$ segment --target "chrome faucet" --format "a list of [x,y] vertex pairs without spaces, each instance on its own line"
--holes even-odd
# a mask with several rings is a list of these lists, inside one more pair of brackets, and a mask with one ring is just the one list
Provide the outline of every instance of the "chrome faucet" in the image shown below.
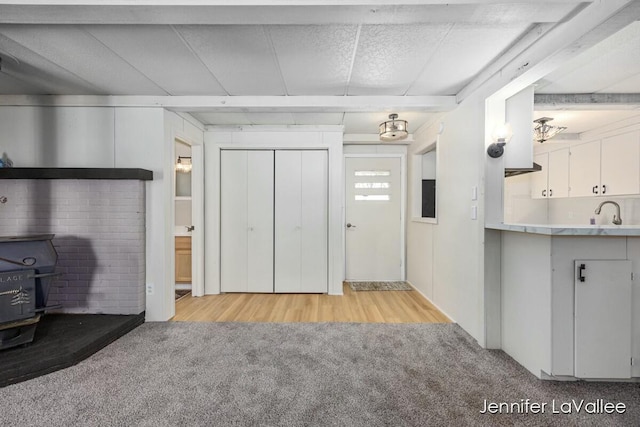
[[615,225],[620,225],[622,224],[622,220],[620,216],[620,207],[618,203],[613,201],[603,201],[595,210],[595,214],[599,215],[601,213],[601,209],[603,205],[607,204],[611,204],[615,206],[616,210],[616,214],[614,214],[612,222]]

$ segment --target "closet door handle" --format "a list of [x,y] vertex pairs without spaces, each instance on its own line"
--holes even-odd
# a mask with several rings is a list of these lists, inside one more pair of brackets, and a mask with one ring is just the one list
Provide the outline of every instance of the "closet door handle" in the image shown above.
[[545,197],[546,197],[546,194],[547,190],[542,190],[542,196]]
[[549,197],[552,197],[552,189],[549,189]]
[[592,188],[592,192],[595,194],[599,194],[597,188],[598,190],[598,186],[597,185]]
[[346,226],[348,228],[356,228],[356,226],[351,224],[352,223],[347,223]]
[[606,185],[603,184],[602,187],[602,194],[605,194],[606,192]]

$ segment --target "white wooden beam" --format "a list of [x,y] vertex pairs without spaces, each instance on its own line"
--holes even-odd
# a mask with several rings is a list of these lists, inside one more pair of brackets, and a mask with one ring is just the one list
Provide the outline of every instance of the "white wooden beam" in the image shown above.
[[481,87],[500,89],[501,96],[506,98],[518,92],[526,86],[534,83],[554,70],[566,61],[640,18],[640,0],[608,0],[590,3],[572,18],[556,25],[544,34],[528,48],[510,50],[504,54],[509,55],[507,65],[498,59],[494,65],[488,67],[457,94],[459,103]]
[[613,109],[619,109],[624,110],[640,108],[640,93],[616,93],[610,94],[598,93],[596,94],[535,94],[534,99],[535,107],[540,110],[590,110]]
[[389,1],[377,0],[277,0],[273,1],[263,0],[189,0],[185,1],[151,0],[128,1],[124,0],[101,1],[97,0],[37,1],[0,1],[0,23],[13,24],[230,24],[379,24],[438,23],[453,19],[457,22],[476,23],[512,23],[517,20],[531,22],[555,22],[562,17],[555,13],[556,8],[566,9],[566,5],[584,3],[578,0],[545,0],[545,8],[530,7],[534,1],[506,0],[393,0]]
[[175,111],[198,112],[225,112],[240,111],[263,112],[377,112],[383,110],[402,112],[404,111],[439,112],[454,110],[457,105],[454,96],[79,96],[71,95],[49,96],[13,95],[1,95],[0,106],[56,106],[77,107],[81,106],[110,107],[159,107]]
[[[91,6],[109,5],[142,6],[190,6],[194,5],[209,6],[258,6],[262,5],[269,6],[298,6],[331,5],[337,6],[346,5],[364,5],[368,6],[383,5],[436,5],[459,4],[518,4],[524,2],[520,0],[0,0],[0,5],[52,5],[56,6],[67,5],[78,6],[82,5]],[[544,0],[544,3],[575,3],[590,2],[594,0]]]

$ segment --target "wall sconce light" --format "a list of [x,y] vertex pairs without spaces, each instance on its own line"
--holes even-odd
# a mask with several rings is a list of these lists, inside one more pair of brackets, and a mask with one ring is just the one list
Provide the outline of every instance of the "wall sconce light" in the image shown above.
[[505,144],[509,142],[513,136],[513,132],[510,124],[506,123],[505,124],[497,126],[492,133],[492,137],[495,142],[488,146],[487,150],[487,154],[492,158],[498,158],[502,156],[504,152],[504,148]]
[[190,157],[183,157],[179,156],[177,160],[175,168],[177,172],[187,173],[191,172],[192,168],[192,158]]

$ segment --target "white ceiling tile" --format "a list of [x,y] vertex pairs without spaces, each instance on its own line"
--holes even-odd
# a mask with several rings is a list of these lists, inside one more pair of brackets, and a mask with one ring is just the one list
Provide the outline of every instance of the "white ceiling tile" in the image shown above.
[[191,114],[204,125],[251,125],[252,123],[244,112],[192,112]]
[[295,121],[291,113],[286,112],[278,113],[259,113],[247,112],[247,116],[251,122],[251,124],[258,125],[294,125]]
[[282,79],[269,39],[266,34],[263,26],[240,25],[236,26],[226,25],[202,25],[198,26],[175,26],[176,30],[180,33],[224,88],[231,95],[286,95]]
[[423,68],[450,28],[451,24],[436,25],[370,25],[362,27],[351,80],[348,91],[348,95],[404,95],[406,91],[420,74]]
[[343,119],[344,113],[305,113],[293,112],[292,114],[295,124],[300,125],[341,125]]
[[606,93],[640,93],[640,72],[632,76],[624,79],[602,89],[601,92]]
[[171,95],[225,95],[226,93],[210,72],[190,50],[171,26],[146,25],[142,26],[107,25],[84,26],[87,31]]
[[640,86],[633,87],[637,80],[637,76],[640,72],[640,21],[636,21],[567,62],[540,81],[536,89],[536,93],[585,93],[606,92],[610,91],[640,93]]
[[42,88],[24,82],[19,79],[14,77],[10,75],[4,70],[0,74],[0,94],[19,94],[21,95],[26,94],[28,95],[41,93]]
[[527,24],[494,26],[480,25],[464,25],[456,24],[438,47],[437,52],[430,58],[427,66],[408,91],[408,95],[455,95],[476,75],[480,72],[496,58],[510,45],[522,35],[528,28]]
[[52,26],[47,25],[41,26],[16,25],[0,27],[0,33],[18,43],[49,61],[59,65],[66,70],[84,80],[90,82],[103,94],[152,95],[166,95],[167,93],[144,76],[85,31],[81,27],[68,25]]
[[[97,94],[101,93],[97,87],[25,47],[1,34],[2,28],[0,25],[0,44],[3,55],[2,69],[4,73],[10,74],[29,85],[30,89],[39,94],[63,94],[82,95]],[[3,94],[8,92],[0,91]]]
[[271,37],[289,95],[344,95],[351,65],[358,27],[354,25],[350,26],[328,25],[314,25],[302,26],[268,26],[267,29]]

